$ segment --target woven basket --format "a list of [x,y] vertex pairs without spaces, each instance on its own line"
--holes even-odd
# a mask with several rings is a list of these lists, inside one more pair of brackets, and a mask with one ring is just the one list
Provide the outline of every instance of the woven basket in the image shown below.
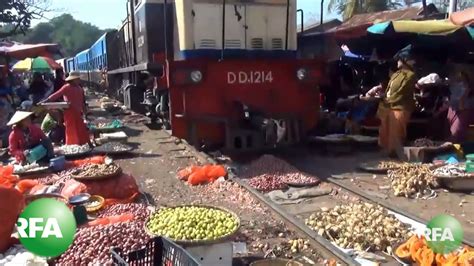
[[77,180],[98,180],[111,178],[116,177],[122,174],[122,169],[119,167],[117,167],[117,170],[113,173],[105,175],[89,176],[84,177],[78,176],[74,174],[71,174],[71,177]]
[[[172,240],[172,241],[181,245],[188,246],[208,245],[213,244],[224,242],[225,240],[229,239],[235,235],[238,231],[241,225],[238,215],[231,211],[225,208],[221,207],[206,205],[196,205],[191,204],[187,205],[169,206],[162,206],[167,208],[188,207],[201,207],[220,210],[231,214],[237,222],[237,228],[232,232],[217,239],[209,240],[177,240],[173,239],[166,237]],[[147,234],[153,237],[161,236],[151,232],[147,227],[150,218],[147,219],[144,225],[144,229]],[[151,212],[150,216],[153,214]],[[165,237],[167,236],[162,236]]]

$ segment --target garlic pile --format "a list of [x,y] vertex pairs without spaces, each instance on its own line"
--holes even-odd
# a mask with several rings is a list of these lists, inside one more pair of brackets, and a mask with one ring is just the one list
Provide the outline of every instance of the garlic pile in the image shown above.
[[438,187],[436,180],[433,176],[433,173],[428,165],[420,165],[406,164],[394,170],[389,170],[388,176],[391,180],[391,184],[394,191],[394,196],[403,196],[408,198],[415,196],[419,197],[421,195],[429,194],[432,188]]
[[17,265],[40,266],[47,266],[48,264],[45,258],[37,256],[29,252],[20,245],[16,245],[12,247],[4,254],[0,254],[0,265],[11,266]]
[[340,247],[362,251],[384,251],[390,246],[399,242],[406,238],[411,234],[407,225],[402,223],[391,214],[389,214],[383,207],[368,203],[350,203],[352,204],[336,206],[332,209],[324,208],[310,216],[305,222],[308,226],[320,235],[333,242]]
[[64,145],[60,147],[60,148],[65,155],[71,155],[85,153],[91,150],[90,146],[87,144],[83,144],[85,145]]

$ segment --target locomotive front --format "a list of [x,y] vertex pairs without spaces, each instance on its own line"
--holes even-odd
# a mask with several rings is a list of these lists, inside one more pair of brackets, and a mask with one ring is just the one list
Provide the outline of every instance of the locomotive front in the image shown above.
[[168,84],[170,92],[170,112],[172,132],[175,136],[186,139],[198,147],[224,146],[227,150],[250,151],[297,143],[317,124],[319,110],[319,92],[318,85],[322,77],[322,66],[317,60],[296,60],[296,0],[249,0],[245,1],[217,0],[175,0],[175,10],[174,59],[168,62]]

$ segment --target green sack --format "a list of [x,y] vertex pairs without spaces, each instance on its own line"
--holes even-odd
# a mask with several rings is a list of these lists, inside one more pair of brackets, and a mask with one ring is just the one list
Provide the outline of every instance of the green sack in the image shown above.
[[33,163],[38,161],[45,157],[47,154],[47,150],[43,145],[39,145],[35,147],[31,149],[30,149],[29,153],[26,157],[26,158],[29,163]]

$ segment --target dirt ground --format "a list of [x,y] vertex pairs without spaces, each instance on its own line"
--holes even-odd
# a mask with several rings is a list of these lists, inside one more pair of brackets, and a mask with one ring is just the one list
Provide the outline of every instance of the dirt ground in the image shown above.
[[[235,265],[244,265],[253,260],[264,255],[293,258],[311,264],[324,265],[329,258],[324,258],[314,249],[310,247],[300,252],[294,253],[290,252],[290,246],[287,240],[299,238],[295,233],[287,228],[283,222],[242,188],[229,182],[219,183],[209,185],[192,187],[176,178],[177,171],[187,166],[201,163],[193,151],[187,150],[185,145],[181,144],[166,131],[153,129],[146,126],[147,119],[138,115],[116,116],[126,123],[125,131],[129,137],[127,142],[136,147],[133,154],[126,157],[115,158],[116,162],[121,166],[124,172],[132,174],[136,179],[142,192],[146,195],[146,199],[155,206],[187,204],[205,204],[223,207],[239,215],[241,222],[241,228],[236,236],[232,240],[236,242],[246,242],[248,253],[239,255],[241,259],[237,261]],[[91,114],[89,118],[105,117],[112,118],[109,114],[99,110],[95,102],[91,106]]]

